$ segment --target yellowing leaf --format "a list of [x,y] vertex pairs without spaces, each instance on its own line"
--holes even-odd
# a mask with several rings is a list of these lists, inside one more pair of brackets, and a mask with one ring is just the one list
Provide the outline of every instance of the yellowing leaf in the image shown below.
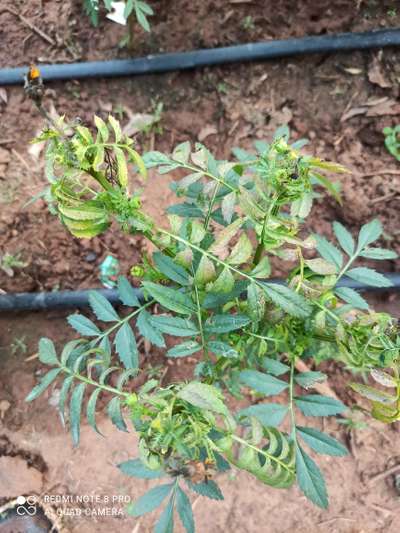
[[252,254],[252,245],[249,239],[245,233],[242,233],[238,241],[234,247],[228,259],[228,262],[233,265],[239,265],[244,263],[248,261]]

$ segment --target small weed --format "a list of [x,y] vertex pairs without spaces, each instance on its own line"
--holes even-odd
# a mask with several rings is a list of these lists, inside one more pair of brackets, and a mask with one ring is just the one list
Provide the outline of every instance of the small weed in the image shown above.
[[28,264],[21,260],[21,255],[22,254],[18,253],[14,255],[13,254],[5,253],[2,257],[0,254],[0,269],[4,271],[8,276],[13,277],[14,275],[14,269],[20,269],[26,267]]
[[385,137],[384,142],[385,145],[390,154],[394,156],[400,162],[400,125],[393,127],[386,127],[382,130]]
[[253,31],[255,28],[255,24],[252,16],[248,15],[242,21],[242,28],[247,31]]

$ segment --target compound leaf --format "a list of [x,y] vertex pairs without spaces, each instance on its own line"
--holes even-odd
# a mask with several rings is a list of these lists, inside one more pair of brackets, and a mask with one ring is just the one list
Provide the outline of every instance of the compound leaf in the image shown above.
[[295,403],[297,406],[305,416],[329,416],[339,414],[346,410],[346,406],[340,401],[326,396],[315,394],[311,394],[298,397],[295,397]]
[[80,423],[82,404],[83,396],[85,391],[86,385],[85,383],[79,383],[75,388],[71,394],[70,407],[70,425],[72,438],[74,446],[76,446],[79,444],[80,434]]
[[125,475],[142,479],[154,479],[159,478],[165,476],[165,472],[162,470],[153,470],[144,465],[140,459],[131,459],[133,460],[128,460],[119,464],[118,467]]
[[324,509],[328,507],[328,500],[325,482],[321,472],[317,465],[305,451],[296,442],[296,467],[298,484],[300,488],[308,499],[309,499],[318,506]]
[[115,310],[111,304],[102,294],[95,291],[89,291],[89,304],[97,318],[102,321],[111,322],[118,321],[119,317]]
[[43,364],[50,365],[54,365],[58,364],[58,360],[54,344],[50,339],[46,338],[41,338],[39,342],[39,359]]
[[240,382],[245,385],[256,391],[269,396],[278,394],[284,390],[288,388],[288,384],[284,381],[280,380],[273,376],[254,370],[242,370],[239,375]]
[[34,400],[44,392],[48,387],[56,378],[62,369],[60,368],[53,368],[42,377],[40,381],[30,392],[25,399],[25,401],[29,402]]
[[187,533],[195,533],[195,527],[193,513],[191,503],[188,497],[182,489],[178,486],[177,490],[176,499],[176,504],[178,513],[182,523]]
[[328,435],[313,428],[298,426],[296,426],[297,433],[312,449],[318,453],[334,456],[344,456],[348,454],[347,448],[335,439]]
[[115,337],[114,343],[115,343],[117,353],[118,353],[121,361],[127,369],[134,368],[138,368],[138,351],[134,334],[131,327],[128,322],[125,322],[119,329]]
[[67,320],[71,327],[75,330],[82,335],[87,336],[97,336],[101,334],[101,332],[97,326],[89,319],[83,315],[79,314],[76,314],[68,316]]
[[178,397],[197,407],[222,414],[226,414],[228,413],[227,409],[222,400],[222,394],[214,387],[205,383],[195,382],[191,382],[182,388],[182,390],[178,393]]
[[157,508],[169,494],[174,484],[164,484],[155,487],[151,489],[137,500],[131,504],[127,507],[127,513],[132,516],[136,516],[137,517],[150,512]]

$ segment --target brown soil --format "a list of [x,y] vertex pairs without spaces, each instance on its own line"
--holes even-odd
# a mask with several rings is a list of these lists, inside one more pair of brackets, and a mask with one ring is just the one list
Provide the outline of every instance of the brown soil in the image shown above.
[[[400,111],[398,84],[400,73],[395,50],[324,55],[130,79],[77,81],[49,85],[46,103],[72,118],[78,116],[89,125],[95,112],[103,117],[127,108],[121,122],[127,123],[130,113],[151,112],[155,101],[163,102],[162,132],[139,137],[139,149],[169,150],[180,141],[199,138],[220,157],[229,157],[232,146],[249,147],[254,139],[268,139],[276,126],[288,121],[295,138],[307,136],[312,140],[308,150],[348,166],[354,173],[342,178],[344,207],[326,199],[318,201],[306,228],[330,235],[330,222],[336,218],[355,230],[376,215],[385,224],[384,243],[400,252],[399,211],[400,172],[397,162],[384,150],[382,128],[398,123]],[[99,424],[111,438],[103,439],[83,425],[81,446],[75,451],[63,431],[52,400],[57,396],[56,388],[31,406],[22,401],[42,369],[36,360],[24,361],[35,352],[39,336],[53,337],[60,345],[72,336],[61,312],[0,317],[0,498],[17,497],[24,486],[24,493],[120,495],[136,498],[146,485],[122,476],[114,464],[137,454],[134,435],[114,432],[105,418]],[[26,265],[10,277],[0,270],[0,288],[5,291],[33,291],[98,286],[98,267],[108,253],[119,258],[123,274],[136,262],[145,243],[114,231],[88,242],[70,237],[55,218],[49,215],[42,200],[23,208],[26,202],[45,187],[42,152],[37,158],[29,149],[29,140],[40,130],[41,122],[19,86],[0,93],[0,253],[20,254]],[[388,429],[373,421],[366,430],[353,432],[350,443],[352,455],[345,459],[323,458],[319,461],[327,477],[332,505],[326,513],[315,508],[295,489],[285,492],[268,489],[242,473],[221,479],[225,502],[196,501],[195,510],[198,532],[238,531],[243,532],[396,532],[400,517],[392,476],[372,484],[370,478],[398,463],[398,424]],[[138,30],[135,55],[339,31],[357,31],[400,25],[400,14],[393,11],[396,2],[350,1],[212,1],[150,1],[156,12],[150,36]],[[105,20],[95,30],[81,14],[80,2],[33,0],[29,2],[3,0],[0,10],[0,67],[19,66],[34,62],[62,62],[123,57],[128,53],[117,48],[124,30]],[[92,532],[97,531],[150,531],[153,516],[138,521],[125,517],[66,517],[62,523],[66,531]],[[161,209],[174,200],[167,186],[172,177],[152,175],[144,189],[144,205],[159,223],[164,223]],[[342,371],[333,367],[329,384],[347,404],[352,402]],[[52,47],[6,9],[17,10],[55,41]],[[375,303],[400,317],[397,295]],[[326,421],[326,428],[343,440],[347,437],[334,421]],[[395,261],[379,265],[384,271],[396,271]],[[173,368],[171,376],[184,376],[188,368]]]

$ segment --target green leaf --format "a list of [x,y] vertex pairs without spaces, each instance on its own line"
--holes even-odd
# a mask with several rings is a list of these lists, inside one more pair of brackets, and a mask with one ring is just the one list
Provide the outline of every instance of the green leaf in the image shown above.
[[67,398],[69,390],[74,380],[74,376],[68,376],[64,381],[60,391],[59,398],[58,407],[61,419],[62,425],[65,426],[65,405]]
[[121,301],[125,306],[134,307],[139,307],[140,305],[139,301],[136,294],[135,290],[126,278],[122,276],[118,276],[118,287],[117,285],[118,292],[118,296]]
[[245,326],[250,322],[250,318],[244,315],[228,315],[215,315],[207,319],[205,323],[205,329],[207,333],[225,333],[239,329],[243,328]]
[[175,484],[164,484],[155,487],[151,489],[132,504],[128,505],[127,509],[127,513],[132,516],[136,516],[137,517],[150,512],[157,508],[163,501],[167,497],[174,485]]
[[226,415],[228,414],[227,409],[222,400],[223,396],[215,387],[204,383],[196,382],[191,382],[182,388],[182,390],[178,393],[178,397],[197,407],[218,413]]
[[150,469],[144,465],[140,459],[135,459],[129,460],[119,464],[118,467],[122,473],[129,476],[138,478],[143,479],[154,479],[159,478],[165,476],[165,472],[162,470],[154,470]]
[[72,438],[74,446],[76,446],[79,444],[80,434],[80,424],[81,412],[83,396],[85,391],[86,385],[85,383],[79,383],[75,388],[72,393],[70,403],[70,426]]
[[222,214],[224,221],[228,223],[229,225],[231,222],[233,217],[236,200],[236,193],[237,192],[233,191],[232,192],[224,196],[224,197],[221,203],[221,208]]
[[102,143],[106,143],[109,137],[109,133],[108,128],[106,124],[103,119],[102,119],[98,116],[94,115],[94,121],[101,138]]
[[314,272],[320,275],[330,275],[334,274],[338,272],[337,266],[321,258],[316,258],[314,259],[309,259],[304,261],[307,266]]
[[318,506],[325,509],[328,507],[328,500],[325,482],[320,470],[316,464],[296,442],[296,464],[297,480],[300,488],[308,499],[309,499]]
[[91,426],[97,433],[101,434],[102,433],[98,430],[95,418],[96,406],[97,400],[100,393],[102,389],[98,388],[96,388],[92,393],[88,401],[86,410],[87,418],[88,422]]
[[313,428],[298,426],[296,426],[297,433],[312,449],[318,453],[334,456],[344,456],[348,454],[347,448],[335,439],[328,435]]
[[255,278],[267,278],[270,276],[271,272],[271,266],[269,260],[267,256],[264,256],[260,261],[254,268],[250,273],[251,276]]
[[312,310],[311,306],[304,297],[285,286],[274,283],[259,282],[263,287],[267,297],[289,314],[296,317],[305,318],[311,314]]
[[222,293],[228,293],[232,290],[234,286],[235,280],[231,272],[231,270],[226,267],[224,267],[220,274],[211,287],[211,292]]
[[381,223],[378,219],[375,219],[370,222],[362,226],[359,235],[358,239],[357,252],[359,252],[366,246],[375,241],[379,238],[383,231]]
[[111,322],[118,321],[119,317],[111,304],[102,294],[95,291],[89,291],[89,304],[97,318],[102,321]]
[[336,287],[334,290],[337,296],[357,309],[363,309],[367,310],[369,308],[369,304],[361,296],[358,292],[353,289],[346,287]]
[[351,278],[362,283],[364,283],[370,286],[383,287],[390,287],[394,284],[390,280],[381,274],[372,269],[365,267],[357,267],[347,271],[346,275]]
[[317,244],[317,250],[322,257],[328,262],[334,264],[339,270],[342,266],[343,262],[343,257],[339,249],[332,244],[325,238],[321,236],[315,234],[314,236],[316,240]]
[[372,369],[370,373],[371,377],[377,382],[380,384],[385,387],[396,388],[397,386],[397,382],[396,378],[385,372],[381,370],[377,369]]
[[175,346],[167,351],[167,357],[184,357],[192,354],[197,352],[203,348],[198,342],[194,341],[187,341]]
[[152,325],[156,328],[163,333],[168,334],[173,336],[184,337],[189,337],[198,335],[199,331],[196,325],[191,321],[187,319],[183,319],[178,317],[173,317],[162,315],[158,315],[156,316],[151,316],[150,320]]
[[128,169],[126,159],[122,149],[114,146],[114,152],[116,160],[117,166],[117,173],[118,181],[122,188],[126,188],[128,184]]
[[340,245],[347,255],[351,257],[354,253],[355,249],[355,245],[354,240],[351,234],[343,225],[336,221],[333,224],[333,229],[336,237]]
[[79,314],[76,314],[68,316],[67,320],[70,326],[82,335],[87,336],[97,336],[101,334],[101,332],[95,324],[85,316]]
[[174,525],[174,513],[173,515],[174,507],[174,498],[172,495],[165,508],[162,513],[154,528],[154,533],[173,533]]
[[396,397],[385,392],[374,388],[370,386],[356,383],[351,383],[350,385],[352,389],[364,397],[372,401],[381,403],[385,405],[391,405],[396,401]]
[[187,533],[195,533],[195,527],[194,520],[191,503],[189,499],[183,490],[178,486],[177,490],[176,499],[176,504],[178,513],[182,523]]
[[209,341],[207,344],[208,349],[212,352],[218,356],[222,356],[228,358],[238,358],[239,356],[238,352],[232,347],[228,344],[224,342],[218,341]]
[[232,223],[224,228],[218,235],[215,241],[211,247],[210,252],[218,256],[222,254],[227,250],[227,246],[230,241],[236,234],[240,227],[243,223],[243,219],[239,218]]
[[371,259],[378,260],[390,260],[398,258],[398,254],[391,250],[379,248],[366,248],[361,252],[360,251],[359,256]]
[[201,285],[204,285],[214,280],[216,276],[215,268],[213,263],[207,256],[203,255],[201,258],[200,262],[195,274],[195,282]]
[[258,322],[262,320],[264,316],[265,308],[265,294],[262,288],[261,288],[252,281],[247,288],[247,300],[248,308],[247,310],[253,322]]
[[179,284],[184,286],[189,284],[189,275],[185,269],[181,266],[177,264],[169,257],[165,255],[160,252],[156,252],[153,254],[153,258],[155,265],[159,271],[171,280]]
[[25,401],[29,402],[34,400],[43,393],[56,378],[61,371],[61,368],[54,368],[44,375],[39,382],[30,392],[25,399]]
[[290,370],[289,366],[278,361],[274,359],[268,358],[264,358],[263,363],[263,367],[270,373],[275,376],[279,376],[286,373]]
[[242,233],[237,243],[233,248],[231,253],[227,260],[228,263],[232,265],[240,265],[248,261],[252,254],[253,248],[251,243],[249,239],[246,234],[247,233]]
[[147,292],[158,302],[164,307],[175,312],[189,315],[196,312],[196,307],[190,298],[190,297],[174,289],[155,284],[154,282],[145,281],[142,285]]
[[320,184],[321,185],[326,188],[331,195],[335,198],[337,202],[341,204],[342,202],[339,194],[334,184],[325,176],[319,173],[313,172],[312,177],[315,177],[316,179]]
[[41,338],[39,342],[39,359],[43,364],[50,365],[58,365],[58,360],[54,344],[50,339],[46,338]]
[[242,370],[239,375],[239,379],[241,383],[246,385],[252,389],[268,396],[279,394],[279,393],[288,388],[288,384],[284,381],[280,380],[273,376],[254,370]]
[[290,213],[292,217],[299,217],[304,219],[308,216],[311,210],[313,202],[314,194],[313,192],[304,192],[301,197],[293,201],[290,208]]
[[138,352],[135,338],[131,327],[128,322],[125,322],[119,329],[115,337],[114,342],[121,361],[127,369],[132,368],[138,368]]
[[248,407],[239,411],[237,414],[239,416],[255,417],[263,426],[270,427],[278,427],[283,421],[285,417],[288,412],[288,406],[274,403],[260,403]]
[[119,143],[122,137],[121,127],[120,126],[119,122],[111,115],[109,115],[108,118],[109,123],[112,128],[114,132],[115,139],[115,143]]
[[340,401],[326,396],[315,394],[310,394],[299,397],[295,397],[295,403],[297,406],[305,416],[329,416],[339,414],[345,411],[348,408]]
[[313,387],[315,384],[324,382],[327,377],[324,373],[317,371],[309,371],[296,374],[295,378],[294,378],[297,384],[304,388]]
[[180,163],[185,164],[188,162],[190,153],[191,151],[191,145],[189,141],[186,141],[176,146],[172,154],[172,159]]
[[217,484],[212,480],[208,480],[207,482],[195,483],[187,482],[189,488],[198,494],[209,498],[215,500],[219,500],[219,501],[224,499],[223,495]]
[[188,203],[181,203],[183,204],[178,204],[168,207],[167,213],[177,215],[182,217],[195,218],[203,217],[203,212],[200,208]]
[[64,347],[61,354],[61,364],[65,366],[68,366],[68,362],[69,358],[71,355],[80,344],[81,346],[84,341],[83,339],[78,339],[70,341],[64,346]]
[[108,403],[107,409],[107,413],[111,420],[114,425],[121,431],[128,432],[128,430],[124,420],[122,416],[121,409],[121,401],[120,397],[116,396]]
[[159,347],[166,347],[164,339],[162,335],[151,323],[152,317],[147,311],[143,309],[139,314],[136,324],[141,335],[151,342],[153,344]]

